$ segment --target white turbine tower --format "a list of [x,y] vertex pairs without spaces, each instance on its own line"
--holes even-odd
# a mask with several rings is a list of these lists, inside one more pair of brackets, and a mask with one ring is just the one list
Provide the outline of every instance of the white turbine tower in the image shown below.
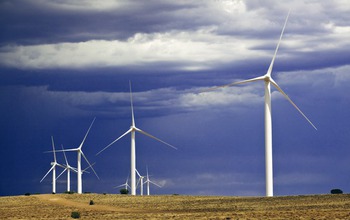
[[83,156],[85,160],[91,168],[95,174],[98,179],[99,179],[98,175],[97,174],[88,160],[84,154],[82,150],[83,145],[92,126],[96,118],[94,118],[90,126],[81,143],[78,148],[70,149],[66,149],[61,151],[71,152],[69,151],[77,152],[77,190],[79,194],[82,194],[82,177],[81,160],[81,156]]
[[271,76],[272,71],[277,52],[286,26],[289,15],[288,12],[281,34],[273,57],[269,67],[266,74],[262,76],[250,79],[232,83],[226,85],[220,86],[215,87],[208,90],[214,90],[218,88],[228,87],[230,86],[258,81],[265,81],[265,154],[266,188],[266,196],[273,196],[273,169],[272,146],[272,124],[271,101],[271,92],[270,85],[272,84],[299,112],[312,126],[313,128],[317,129],[315,126],[297,106],[286,94],[273,79]]
[[101,154],[100,153],[102,152],[126,135],[130,133],[131,135],[131,172],[130,170],[131,178],[131,195],[136,195],[136,156],[135,137],[135,133],[138,132],[158,141],[162,143],[175,149],[177,149],[177,148],[163,141],[144,131],[136,127],[135,123],[133,107],[132,93],[131,88],[131,82],[129,83],[130,87],[130,97],[131,103],[132,123],[130,129],[123,134],[108,145],[95,155]]
[[146,181],[145,180],[144,184],[147,184],[147,194],[149,197],[150,193],[150,183],[151,183],[161,188],[162,187],[149,179],[148,167],[147,166],[147,170]]
[[70,192],[70,171],[72,171],[76,173],[78,172],[77,169],[69,165],[66,155],[64,150],[63,145],[61,145],[64,156],[66,163],[66,165],[64,165],[65,169],[58,175],[56,179],[58,179],[66,170],[67,172],[67,192]]
[[57,162],[55,149],[53,136],[51,136],[52,144],[53,151],[52,151],[54,155],[54,162],[51,162],[51,168],[49,170],[44,176],[41,180],[40,182],[42,182],[48,174],[52,171],[52,193],[56,193],[56,166],[58,166],[64,168],[65,168],[65,167],[58,163]]

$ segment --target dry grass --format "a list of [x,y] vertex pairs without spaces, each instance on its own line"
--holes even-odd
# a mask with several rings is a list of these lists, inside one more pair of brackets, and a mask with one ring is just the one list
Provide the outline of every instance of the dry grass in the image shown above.
[[[197,219],[305,219],[350,219],[350,195],[325,195],[303,196],[292,196],[268,198],[262,197],[230,197],[208,196],[176,196],[172,195],[166,196],[139,196],[88,194],[80,195],[58,194],[54,195],[49,194],[45,195],[18,196],[8,197],[0,197],[0,219],[71,219],[70,215],[72,211],[78,211],[81,215],[81,219]],[[94,205],[89,205],[90,200],[94,200]]]

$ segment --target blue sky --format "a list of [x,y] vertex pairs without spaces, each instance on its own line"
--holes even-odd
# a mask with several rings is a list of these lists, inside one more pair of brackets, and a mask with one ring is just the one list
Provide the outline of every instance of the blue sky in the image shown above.
[[[83,1],[5,0],[0,2],[0,103],[0,135],[0,195],[14,195],[29,192],[51,193],[51,177],[39,182],[49,168],[53,157],[51,153],[42,153],[51,149],[51,134],[58,149],[61,144],[66,148],[78,147],[92,120],[97,118],[82,149],[100,176],[100,181],[92,174],[83,174],[83,191],[118,193],[113,187],[124,183],[130,168],[130,135],[124,138],[96,157],[96,153],[129,129],[131,123],[129,79],[132,83],[136,126],[179,148],[174,150],[140,134],[136,134],[137,169],[145,175],[147,165],[153,180],[164,187],[151,189],[153,194],[174,194],[258,196],[265,195],[264,128],[264,89],[262,81],[200,94],[204,89],[265,74],[270,63],[287,13],[291,11],[272,74],[273,78],[317,127],[316,132],[277,90],[272,92],[274,180],[275,195],[323,194],[337,187],[349,193],[350,119],[350,24],[350,4],[344,0],[309,1],[305,0],[292,1],[216,0],[190,1]],[[65,191],[65,177],[57,182],[58,193]],[[70,165],[76,166],[76,153],[68,153]],[[72,174],[72,189],[76,191],[76,176]],[[58,163],[64,163],[63,155],[58,153]]]

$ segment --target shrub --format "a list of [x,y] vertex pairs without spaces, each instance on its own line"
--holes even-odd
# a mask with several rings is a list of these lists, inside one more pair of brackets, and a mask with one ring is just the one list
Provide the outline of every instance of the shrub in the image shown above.
[[92,201],[91,199],[89,205],[94,205],[93,199]]
[[28,193],[23,194],[26,196],[30,196],[32,194]]
[[340,189],[332,189],[331,192],[331,194],[343,194],[343,191]]
[[124,188],[125,189],[120,189],[120,193],[123,194],[129,194],[129,190]]
[[75,219],[80,218],[80,213],[78,212],[72,212],[71,215],[71,217]]

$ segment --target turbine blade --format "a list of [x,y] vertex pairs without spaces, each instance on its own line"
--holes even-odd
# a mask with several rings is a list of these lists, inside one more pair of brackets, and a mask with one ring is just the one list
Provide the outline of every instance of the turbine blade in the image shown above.
[[135,169],[136,172],[141,179],[141,176],[137,169]]
[[[87,173],[91,173],[87,171],[90,167],[89,165],[88,167],[87,167],[81,171],[84,173],[85,171]],[[91,164],[91,167],[95,165],[95,162]]]
[[84,158],[93,171],[98,179],[100,179],[96,172],[86,157],[82,151],[81,150],[81,154]]
[[56,177],[56,181],[67,169],[69,168],[66,168]]
[[298,107],[288,96],[279,86],[271,77],[270,81],[276,88],[279,92],[281,92],[286,99],[296,108],[299,112],[310,124],[316,131],[317,129],[316,127],[308,118]]
[[43,181],[48,174],[52,171],[55,166],[54,164],[49,170],[40,181],[41,183]]
[[159,187],[160,189],[161,187],[161,186],[150,180],[149,181],[149,182]]
[[65,169],[67,167],[56,162],[56,164],[55,162],[56,166],[58,166]]
[[246,80],[244,80],[227,84],[221,86],[217,86],[206,89],[202,91],[201,92],[201,93],[215,90],[222,88],[228,87],[236,85],[243,84],[256,81],[260,80],[264,80],[265,77],[264,76],[260,76],[258,77],[253,78]]
[[[79,149],[80,148],[75,148],[73,149],[69,149],[59,150],[55,150],[55,152],[69,152],[78,151]],[[43,152],[46,153],[51,153],[54,151],[45,151],[47,152]]]
[[52,144],[53,151],[54,157],[54,162],[58,161],[56,160],[56,156],[55,149],[53,136],[51,136]]
[[282,29],[278,43],[276,47],[274,55],[271,62],[268,70],[267,73],[268,76],[271,76],[271,74],[273,67],[276,56],[280,45],[280,41],[281,42],[284,31],[289,17],[290,11],[289,11],[286,18],[284,25]]
[[148,181],[149,179],[148,166],[146,166],[147,179]]
[[95,116],[91,124],[90,125],[89,129],[88,130],[83,139],[83,140],[78,148],[81,149],[84,143],[91,128],[96,118]]
[[121,185],[113,187],[113,188],[117,188],[124,187],[125,187],[125,186],[129,188],[131,187],[127,184],[121,184]]
[[131,127],[130,129],[123,134],[108,145],[96,154],[97,155],[98,155],[112,145],[120,139],[132,131]]
[[177,148],[170,144],[164,141],[163,141],[160,139],[140,129],[136,128],[135,127],[136,131],[137,131],[147,136],[160,142],[172,148],[177,150]]
[[[144,182],[142,180],[143,180],[143,176],[140,176],[137,183],[137,188],[139,185],[139,183],[141,188],[144,184]],[[142,185],[141,182],[142,181]]]
[[119,185],[112,188],[119,188],[125,186],[127,184],[121,184],[123,185]]
[[63,154],[64,154],[65,162],[66,160],[66,165],[69,166],[68,162],[64,149],[63,145],[61,145]]
[[132,127],[135,127],[135,121],[134,116],[133,103],[132,92],[131,81],[129,81],[130,93],[131,106],[132,118]]

